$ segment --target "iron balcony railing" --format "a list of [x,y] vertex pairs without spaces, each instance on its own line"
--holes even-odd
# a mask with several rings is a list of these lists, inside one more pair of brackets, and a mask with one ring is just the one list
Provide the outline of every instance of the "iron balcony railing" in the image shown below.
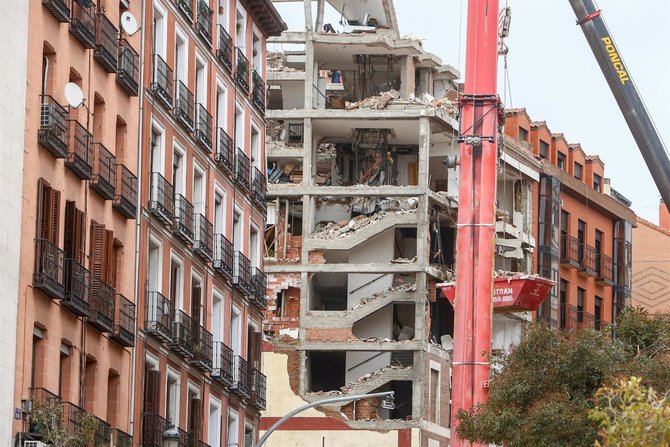
[[112,431],[110,425],[105,421],[95,416],[93,417],[97,420],[97,424],[95,432],[93,434],[93,447],[108,447],[111,445],[112,437]]
[[252,276],[252,302],[262,309],[266,309],[266,295],[267,279],[265,274],[259,269],[254,267]]
[[134,330],[135,324],[135,315],[136,305],[121,294],[117,294],[116,297],[114,323],[113,331],[110,337],[119,344],[123,346],[130,347],[134,346],[135,342]]
[[234,358],[233,351],[221,341],[218,341],[213,343],[213,368],[211,374],[213,378],[226,387],[232,387],[234,380]]
[[149,203],[148,207],[150,212],[162,222],[165,226],[172,226],[174,214],[174,203],[173,199],[174,193],[174,188],[159,172],[151,172],[151,186]]
[[249,93],[249,62],[244,53],[239,47],[237,50],[236,77],[237,83],[248,96]]
[[[30,406],[34,409],[36,406],[57,405],[61,403],[61,399],[60,397],[44,388],[36,388],[34,387],[29,389],[29,395]],[[34,438],[41,438],[43,435],[43,427],[37,422],[33,420],[33,414],[31,411],[27,416],[27,431],[30,436]]]
[[93,153],[92,137],[85,127],[75,120],[70,120],[69,139],[69,143],[65,165],[76,175],[81,179],[86,180],[90,180],[92,176],[94,158]]
[[35,269],[33,276],[33,286],[40,290],[48,296],[55,299],[63,299],[65,289],[64,280],[64,252],[46,239],[36,239]]
[[171,425],[168,420],[155,413],[145,413],[143,417],[142,426],[142,436],[141,443],[142,447],[165,447],[166,443],[164,441],[163,437],[166,431]]
[[261,111],[265,112],[265,96],[266,92],[265,87],[265,83],[262,78],[254,68],[252,75],[253,85],[253,89],[252,96],[253,102]]
[[71,433],[77,431],[81,428],[81,421],[86,412],[84,409],[71,402],[63,402],[62,404],[61,427],[67,429]]
[[126,433],[118,428],[114,428],[112,431],[113,445],[115,447],[133,447],[133,437],[129,434]]
[[560,325],[561,329],[568,330],[574,330],[590,328],[594,328],[596,323],[596,316],[581,309],[576,306],[567,304],[563,304],[561,307],[561,311],[560,315],[561,319]]
[[164,296],[159,292],[153,291],[147,292],[147,302],[145,326],[147,333],[164,342],[171,343],[173,335],[172,312],[172,304],[169,299]]
[[174,314],[174,320],[172,326],[172,343],[170,343],[170,348],[177,353],[186,359],[190,359],[194,356],[195,344],[195,338],[196,334],[194,320],[183,311],[181,310],[176,310]]
[[218,25],[218,31],[219,35],[218,40],[217,57],[221,62],[228,70],[230,72],[232,72],[233,62],[233,48],[234,50],[232,39],[231,37],[225,29],[223,25]]
[[58,103],[55,99],[48,95],[41,95],[40,127],[38,133],[38,142],[57,158],[66,158],[68,149],[69,136],[68,113],[67,109]]
[[72,11],[70,20],[69,31],[79,42],[83,46],[88,49],[92,49],[95,48],[96,42],[96,33],[95,6],[81,6],[78,2],[74,1],[71,4]]
[[565,235],[562,235],[561,242],[561,262],[580,268],[581,264],[581,260],[579,250],[579,242],[577,238]]
[[215,162],[222,167],[225,172],[229,174],[232,174],[234,167],[234,149],[232,138],[227,134],[223,128],[217,128],[217,146],[215,156]]
[[239,251],[235,251],[234,256],[234,266],[232,283],[239,292],[247,296],[251,294],[251,264],[249,259]]
[[251,388],[250,373],[247,361],[240,356],[236,356],[234,359],[233,380],[233,384],[232,388],[236,395],[245,398],[250,398]]
[[604,285],[614,285],[614,280],[613,259],[609,256],[601,254],[599,258],[600,259],[597,265],[597,273],[596,281]]
[[70,19],[70,15],[69,0],[42,0],[42,4],[53,14],[60,23],[68,23]]
[[93,154],[94,152],[93,174],[90,186],[104,198],[108,200],[113,200],[115,196],[116,157],[110,152],[106,148],[103,144],[98,142],[94,144]]
[[139,90],[139,55],[126,39],[119,39],[119,51],[116,81],[129,96],[138,96]]
[[90,290],[91,280],[89,272],[81,263],[74,259],[65,259],[64,267],[65,285],[65,294],[61,302],[63,306],[67,307],[70,311],[79,316],[90,316]]
[[190,22],[192,21],[193,17],[194,4],[194,0],[175,0],[176,4],[178,8],[188,20]]
[[245,191],[250,192],[250,159],[244,153],[240,148],[237,148],[235,160],[234,179]]
[[96,14],[96,33],[94,57],[108,73],[116,73],[117,67],[119,50],[118,43],[118,30],[102,11]]
[[214,242],[214,253],[213,268],[228,280],[232,281],[234,270],[234,251],[232,243],[222,234],[216,234]]
[[213,226],[204,215],[198,213],[195,216],[195,235],[193,245],[193,249],[204,261],[212,261],[213,257]]
[[212,11],[209,7],[208,3],[202,0],[198,0],[198,4],[196,24],[196,30],[199,35],[206,41],[207,46],[211,47],[212,39]]
[[255,407],[260,410],[264,410],[266,407],[266,376],[257,369],[253,368],[250,372],[251,376],[251,394],[250,399],[251,405]]
[[137,186],[138,180],[136,176],[126,167],[123,164],[117,163],[115,177],[116,181],[115,190],[115,195],[113,203],[113,208],[120,212],[125,217],[128,219],[134,219],[137,211]]
[[196,446],[196,440],[194,435],[180,428],[176,428],[176,432],[178,433],[178,437],[176,447],[189,447]]
[[195,325],[195,342],[194,355],[191,363],[199,369],[203,371],[212,371],[213,363],[213,339],[212,334],[200,325]]
[[195,137],[197,141],[203,148],[209,152],[212,150],[212,116],[208,113],[206,108],[201,104],[196,104],[196,116]]
[[597,259],[596,252],[595,248],[591,246],[586,244],[582,244],[581,252],[582,254],[582,260],[581,264],[580,269],[585,274],[593,276],[597,276]]
[[90,314],[89,323],[102,332],[112,332],[114,328],[115,309],[116,293],[114,288],[103,281],[99,278],[91,277]]
[[266,177],[258,168],[254,167],[252,173],[252,197],[253,201],[263,209],[267,208],[266,207],[266,199],[267,181]]
[[172,230],[175,235],[185,243],[191,245],[194,239],[194,209],[192,204],[181,194],[175,194],[174,203],[174,221]]
[[173,79],[173,71],[167,64],[159,54],[153,54],[153,73],[151,87],[150,85],[151,91],[155,93],[168,109],[172,107],[174,82]]
[[173,110],[178,122],[180,122],[189,132],[194,130],[194,95],[180,79],[175,82],[175,102]]

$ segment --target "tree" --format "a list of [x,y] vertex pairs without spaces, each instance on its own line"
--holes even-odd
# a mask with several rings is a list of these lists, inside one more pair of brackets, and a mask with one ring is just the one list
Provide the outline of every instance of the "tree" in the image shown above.
[[76,424],[63,424],[64,416],[64,407],[62,403],[56,399],[47,398],[34,400],[31,412],[31,422],[37,430],[42,436],[42,440],[47,444],[53,447],[79,447],[88,445],[92,445],[94,436],[98,427],[99,421],[91,414],[82,410],[77,410],[79,413],[74,416],[77,422]]
[[670,389],[670,318],[651,316],[641,309],[629,309],[623,313],[617,322],[615,339],[604,331],[585,330],[574,332],[562,333],[542,324],[532,324],[527,327],[520,342],[511,353],[498,359],[492,359],[494,373],[490,383],[488,402],[468,412],[462,411],[458,414],[459,424],[457,431],[461,437],[472,441],[517,447],[592,447],[596,441],[599,428],[597,420],[589,418],[589,411],[594,408],[596,391],[604,385],[612,384],[622,377],[638,376],[642,378],[642,383],[663,392]]

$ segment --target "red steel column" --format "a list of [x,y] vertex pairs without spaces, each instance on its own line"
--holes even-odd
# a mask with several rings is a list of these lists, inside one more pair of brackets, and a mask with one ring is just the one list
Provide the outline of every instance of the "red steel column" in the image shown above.
[[[489,365],[488,358],[491,348],[492,291],[493,271],[494,235],[498,124],[497,69],[499,0],[468,0],[468,11],[465,86],[461,104],[461,138],[466,140],[460,145],[460,177],[458,222],[456,246],[456,285],[452,393],[452,428],[457,426],[457,414],[460,409],[469,410],[475,405],[486,401],[488,394]],[[457,438],[456,431],[451,430],[451,447],[471,446],[469,442]]]

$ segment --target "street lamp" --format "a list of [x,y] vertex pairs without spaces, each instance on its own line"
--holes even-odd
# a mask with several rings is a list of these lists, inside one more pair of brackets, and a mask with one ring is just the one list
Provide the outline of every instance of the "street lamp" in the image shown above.
[[385,392],[357,395],[328,398],[324,399],[304,405],[293,410],[274,423],[264,434],[260,439],[256,447],[262,447],[265,442],[273,431],[291,418],[307,409],[314,407],[333,403],[354,401],[367,398],[378,397],[383,397],[382,404],[382,408],[388,409],[392,409],[395,407],[394,402],[394,390]]

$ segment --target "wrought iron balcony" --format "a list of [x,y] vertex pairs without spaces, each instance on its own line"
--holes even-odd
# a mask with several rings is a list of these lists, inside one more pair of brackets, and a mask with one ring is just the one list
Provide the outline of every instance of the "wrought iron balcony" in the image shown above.
[[249,93],[249,75],[250,67],[249,62],[242,50],[238,48],[237,51],[236,76],[237,83],[248,96]]
[[258,168],[254,167],[252,174],[252,197],[253,201],[263,209],[266,209],[266,198],[267,182],[266,177]]
[[232,282],[234,270],[234,251],[232,243],[222,234],[216,234],[215,236],[213,268],[227,279]]
[[234,380],[234,356],[232,350],[222,342],[214,342],[213,347],[213,368],[211,374],[213,378],[226,387],[232,387]]
[[117,428],[113,428],[112,433],[113,443],[114,447],[133,447],[133,437],[129,434],[128,434]]
[[[34,387],[29,389],[30,397],[29,396],[30,405],[33,409],[37,406],[42,406],[56,404],[56,405],[61,403],[61,398],[57,395],[44,388],[36,388]],[[30,437],[34,439],[41,439],[44,434],[43,431],[43,427],[36,422],[32,420],[32,412],[28,414],[27,423],[27,431]]]
[[194,355],[191,363],[199,369],[203,371],[212,371],[213,363],[213,341],[212,334],[199,324],[195,329],[195,344]]
[[596,319],[594,315],[578,308],[577,306],[567,304],[569,305],[561,305],[561,319],[563,320],[560,325],[561,329],[568,330],[574,330],[590,328],[594,328],[596,323]]
[[166,226],[172,226],[174,214],[174,203],[173,199],[174,193],[174,188],[159,172],[151,172],[151,186],[149,203],[148,207],[150,212]]
[[172,232],[185,243],[191,245],[194,239],[194,211],[193,206],[182,194],[175,194],[174,203],[174,209],[175,211]]
[[577,238],[569,236],[563,235],[561,239],[561,262],[578,268],[581,266],[581,260],[579,246],[579,242]]
[[234,149],[232,138],[227,134],[223,128],[217,128],[217,144],[215,156],[215,161],[226,173],[231,174],[233,173],[234,165]]
[[85,128],[75,120],[70,120],[69,125],[69,143],[65,165],[76,175],[81,179],[86,180],[90,180],[92,176],[94,158],[93,151],[92,136]]
[[597,282],[603,285],[614,285],[614,280],[613,259],[609,256],[602,254],[601,253],[596,264],[596,269],[598,273],[596,279]]
[[164,104],[168,109],[172,108],[174,82],[173,79],[173,71],[167,64],[159,54],[153,54],[153,71],[152,80],[150,88]]
[[109,337],[122,346],[131,347],[135,344],[134,328],[135,324],[135,312],[136,308],[135,304],[122,295],[117,293],[116,297],[114,323],[113,331]]
[[231,37],[222,25],[218,25],[219,38],[218,39],[217,57],[226,68],[232,73],[233,59],[233,48],[234,50],[232,39]]
[[234,357],[233,382],[232,390],[238,395],[243,398],[249,398],[251,393],[251,386],[250,373],[247,361],[239,356]]
[[100,278],[92,277],[90,291],[90,314],[89,323],[102,332],[112,332],[114,328],[115,309],[116,293],[114,288],[103,281]]
[[171,301],[159,292],[151,291],[147,293],[146,317],[145,326],[147,333],[164,342],[171,343],[173,335],[173,327],[172,314],[173,310]]
[[104,198],[108,200],[113,200],[115,196],[116,157],[110,152],[106,148],[102,143],[94,143],[94,147],[93,151],[94,155],[93,174],[91,181],[90,186]]
[[250,260],[239,251],[235,251],[234,256],[234,266],[232,283],[239,292],[245,295],[251,295],[252,290],[251,287],[251,267]]
[[252,276],[252,303],[256,304],[260,309],[266,309],[266,295],[267,279],[265,274],[259,269],[254,267]]
[[165,447],[166,443],[163,438],[163,436],[166,431],[171,425],[168,420],[155,413],[146,413],[143,415],[142,428],[142,434],[141,445],[144,447]]
[[36,239],[35,268],[33,276],[33,285],[36,289],[40,290],[48,296],[54,299],[63,299],[65,290],[64,277],[64,252],[59,248],[51,243],[46,239]]
[[256,369],[254,368],[250,371],[251,377],[251,392],[250,401],[251,405],[255,407],[260,410],[264,410],[266,407],[266,376]]
[[194,320],[183,311],[181,310],[176,310],[174,314],[174,320],[172,324],[172,331],[173,337],[170,346],[171,349],[186,359],[190,359],[194,356],[196,336]]
[[202,0],[198,0],[198,11],[195,28],[197,32],[205,41],[207,45],[211,47],[212,39],[212,11],[209,7],[208,3]]
[[62,405],[61,426],[69,431],[73,432],[78,430],[81,426],[81,421],[86,412],[84,409],[71,402],[63,402]]
[[139,55],[130,44],[124,39],[119,39],[119,52],[116,81],[129,96],[138,96],[139,90]]
[[204,106],[200,104],[196,104],[196,116],[195,137],[197,141],[203,148],[209,152],[212,150],[212,117]]
[[194,0],[175,0],[177,7],[183,14],[187,18],[190,23],[193,18]]
[[70,20],[69,31],[81,45],[88,49],[93,49],[96,44],[96,31],[95,6],[82,6],[77,2],[72,1],[71,4],[71,16]]
[[597,276],[598,272],[596,268],[596,252],[595,248],[591,246],[586,244],[582,244],[581,250],[582,256],[582,262],[580,268],[580,272],[590,276]]
[[265,87],[265,83],[262,78],[254,68],[252,75],[253,85],[253,89],[252,96],[253,102],[261,111],[265,112],[265,93],[266,95]]
[[136,176],[127,168],[123,164],[117,163],[115,177],[116,181],[115,190],[115,195],[113,203],[113,208],[120,212],[125,217],[128,219],[133,219],[136,217],[137,207],[137,184],[138,180]]
[[117,70],[118,57],[119,51],[118,30],[102,11],[96,14],[96,31],[94,57],[108,73],[115,73]]
[[65,259],[64,267],[65,285],[65,293],[61,304],[66,307],[73,313],[79,316],[90,316],[90,307],[89,303],[90,297],[90,275],[87,269],[75,259]]
[[70,15],[69,0],[42,0],[42,4],[53,14],[60,23],[68,23],[70,19]]
[[250,159],[244,153],[240,148],[237,148],[235,160],[234,176],[233,177],[236,183],[242,187],[245,191],[250,192]]
[[68,112],[66,108],[62,106],[50,96],[46,95],[41,95],[41,101],[40,128],[38,132],[38,142],[57,158],[66,158],[68,150],[69,135]]
[[213,226],[204,215],[198,213],[195,216],[195,235],[193,245],[193,249],[204,261],[212,261],[213,257]]
[[177,119],[177,121],[185,127],[188,132],[193,131],[194,125],[194,98],[193,94],[181,80],[177,80],[175,83],[175,102],[173,110],[174,114]]
[[92,447],[108,447],[111,445],[112,437],[112,431],[110,425],[105,421],[99,418],[94,416],[97,421],[96,429],[93,435],[93,442]]

